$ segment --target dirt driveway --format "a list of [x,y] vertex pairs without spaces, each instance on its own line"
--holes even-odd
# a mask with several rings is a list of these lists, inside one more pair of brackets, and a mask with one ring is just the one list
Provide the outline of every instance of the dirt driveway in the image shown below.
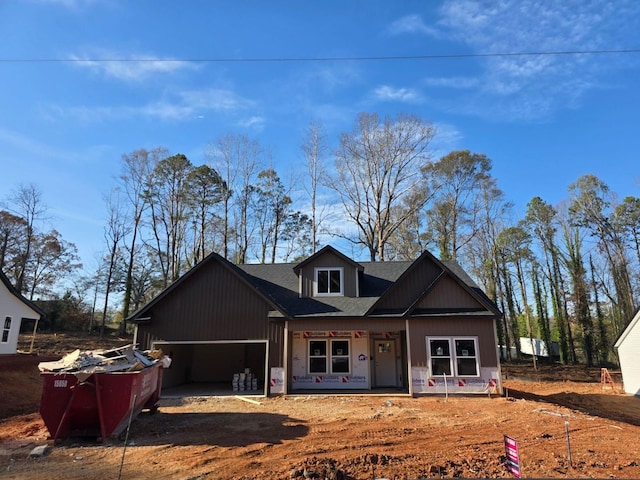
[[[92,478],[117,479],[122,465],[122,479],[280,479],[307,478],[354,479],[406,479],[452,477],[512,477],[505,469],[504,434],[515,438],[519,444],[523,476],[541,478],[640,478],[640,399],[602,390],[597,369],[548,367],[532,375],[529,366],[505,366],[504,370],[509,397],[454,397],[302,396],[264,398],[210,397],[162,400],[158,414],[141,414],[132,425],[126,450],[123,441],[113,440],[103,444],[73,438],[53,446],[38,413],[14,416],[0,420],[0,478],[65,480]],[[28,458],[33,446],[51,444],[49,454],[40,458]],[[571,461],[564,431],[568,421]]]

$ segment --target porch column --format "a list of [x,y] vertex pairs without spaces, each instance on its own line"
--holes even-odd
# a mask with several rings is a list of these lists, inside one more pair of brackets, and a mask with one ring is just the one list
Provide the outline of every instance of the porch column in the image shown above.
[[407,366],[408,370],[407,374],[408,384],[408,389],[409,395],[413,396],[412,368],[411,346],[410,323],[408,317],[405,320],[405,330],[407,350]]
[[288,394],[288,370],[289,356],[288,352],[289,348],[289,335],[288,320],[285,320],[284,329],[283,355],[283,393],[284,395]]

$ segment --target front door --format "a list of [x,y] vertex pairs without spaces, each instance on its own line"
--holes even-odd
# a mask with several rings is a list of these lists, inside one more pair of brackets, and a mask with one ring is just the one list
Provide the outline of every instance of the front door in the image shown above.
[[397,386],[396,356],[395,349],[395,342],[392,338],[387,340],[375,340],[375,360],[374,364],[375,372],[375,386],[380,387]]

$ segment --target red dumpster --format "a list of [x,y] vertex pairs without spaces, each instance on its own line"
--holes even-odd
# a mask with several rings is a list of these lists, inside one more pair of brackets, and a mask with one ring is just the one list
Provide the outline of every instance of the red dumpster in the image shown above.
[[130,372],[93,373],[81,382],[74,373],[64,373],[42,372],[43,386],[40,407],[40,413],[51,436],[55,440],[72,436],[90,436],[99,437],[103,440],[120,435],[127,427],[130,416],[136,416],[144,408],[155,410],[159,401],[162,382],[162,365],[158,362],[142,370]]

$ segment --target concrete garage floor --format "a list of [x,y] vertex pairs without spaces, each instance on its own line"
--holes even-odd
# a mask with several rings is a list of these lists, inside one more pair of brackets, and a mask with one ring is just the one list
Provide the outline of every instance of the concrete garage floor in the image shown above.
[[168,388],[163,388],[161,392],[161,398],[201,397],[234,396],[265,396],[263,389],[253,390],[234,391],[230,383],[223,382],[215,383],[195,382]]
[[[262,389],[254,390],[234,391],[230,385],[224,382],[214,383],[195,382],[168,388],[163,388],[161,394],[161,398],[170,399],[189,397],[223,397],[227,396],[260,397],[266,397],[265,393]],[[370,390],[297,390],[288,392],[288,396],[305,395],[372,396],[409,396],[408,390],[401,388],[377,388]]]

